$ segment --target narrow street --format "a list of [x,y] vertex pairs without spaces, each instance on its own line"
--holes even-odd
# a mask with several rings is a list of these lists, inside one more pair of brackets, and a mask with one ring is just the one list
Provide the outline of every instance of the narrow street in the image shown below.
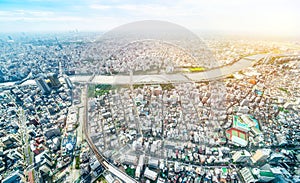
[[[74,106],[78,109],[78,126],[75,132],[77,135],[77,143],[76,141],[77,146],[80,146],[85,138],[84,139],[83,127],[83,123],[85,115],[84,111],[84,107],[83,104],[85,103],[86,97],[84,94],[84,92],[82,92],[81,95],[81,103],[80,103]],[[69,175],[66,179],[66,182],[71,182],[69,183],[76,181],[80,175],[80,169],[75,169],[76,159],[74,158],[72,163],[70,165],[66,170],[68,173],[69,171]]]

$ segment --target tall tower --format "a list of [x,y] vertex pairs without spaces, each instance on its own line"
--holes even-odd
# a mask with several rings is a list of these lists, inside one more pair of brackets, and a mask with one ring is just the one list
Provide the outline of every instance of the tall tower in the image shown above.
[[51,89],[47,84],[43,78],[37,78],[35,81],[39,88],[42,90],[43,94],[47,94],[51,92]]

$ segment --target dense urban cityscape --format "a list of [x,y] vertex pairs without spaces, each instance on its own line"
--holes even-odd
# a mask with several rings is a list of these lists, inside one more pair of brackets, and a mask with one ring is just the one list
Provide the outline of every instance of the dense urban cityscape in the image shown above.
[[[138,36],[126,36],[122,39],[103,33],[82,33],[76,31],[65,33],[32,34],[28,33],[0,34],[0,102],[0,181],[4,183],[21,182],[176,182],[300,182],[300,79],[300,42],[282,41],[272,41],[224,38],[202,35],[202,40],[197,41],[190,32],[184,33],[184,37],[171,35],[166,39],[156,39],[151,35],[142,39]],[[116,34],[115,30],[109,34]]]

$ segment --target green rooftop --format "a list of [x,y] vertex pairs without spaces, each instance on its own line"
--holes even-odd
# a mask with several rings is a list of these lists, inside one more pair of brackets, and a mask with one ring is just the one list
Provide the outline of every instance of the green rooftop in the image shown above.
[[272,172],[268,171],[260,171],[260,176],[269,177],[274,177],[274,174]]

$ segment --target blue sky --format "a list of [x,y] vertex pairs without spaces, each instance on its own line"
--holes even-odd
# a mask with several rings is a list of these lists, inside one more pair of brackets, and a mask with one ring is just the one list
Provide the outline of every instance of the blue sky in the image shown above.
[[233,32],[243,32],[257,34],[292,35],[300,35],[300,1],[296,0],[187,0],[183,1],[175,0],[156,0],[152,1],[136,0],[108,0],[110,1],[95,0],[0,0],[0,31],[3,32],[15,31],[13,32],[30,31],[65,31],[78,29],[80,31],[108,30],[119,25],[133,21],[150,19],[159,20],[165,20],[182,25],[190,29]]

